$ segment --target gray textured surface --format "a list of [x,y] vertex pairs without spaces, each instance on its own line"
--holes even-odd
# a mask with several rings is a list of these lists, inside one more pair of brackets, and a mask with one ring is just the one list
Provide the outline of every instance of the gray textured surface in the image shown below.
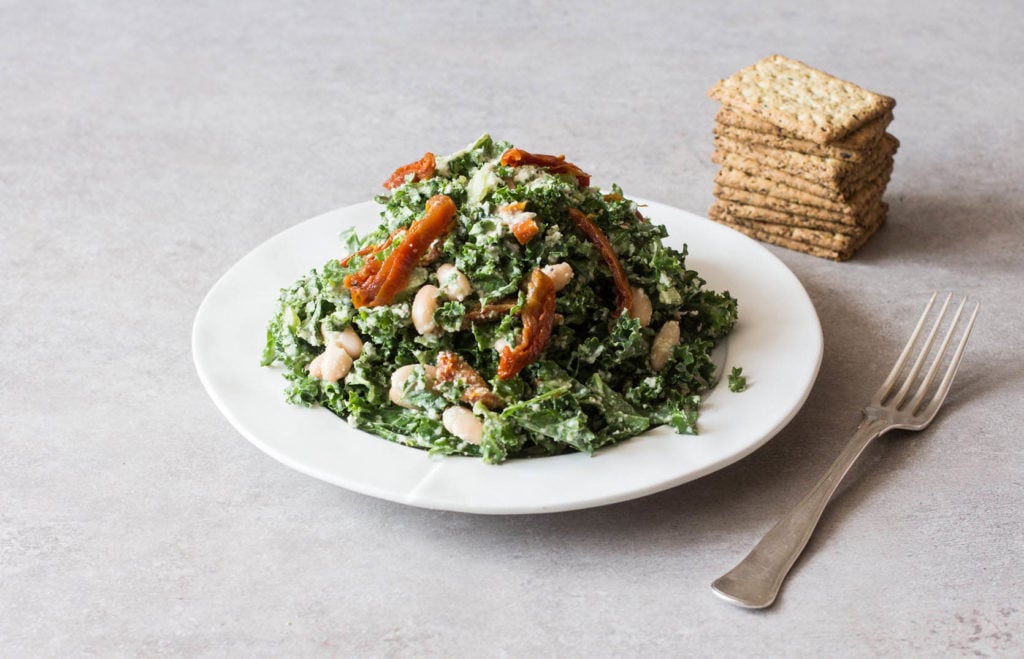
[[[1024,395],[1020,299],[1024,237],[1021,62],[1024,10],[1019,2],[706,3],[357,3],[43,3],[0,1],[0,334],[4,355],[0,396],[0,655],[53,655],[808,655],[1019,655],[1024,653],[1024,549],[1020,402]],[[898,98],[893,132],[903,141],[889,190],[890,224],[850,263],[838,264],[772,248],[804,282],[820,313],[827,345],[819,381],[797,419],[755,455],[708,477],[656,496],[601,509],[545,516],[490,518],[412,509],[357,495],[290,471],[253,448],[222,418],[199,384],[190,359],[190,325],[200,299],[221,273],[259,242],[308,216],[369,198],[391,168],[427,150],[454,151],[485,130],[530,149],[569,153],[603,185],[618,181],[628,193],[702,212],[711,202],[710,129],[716,107],[703,93],[718,79],[776,50]],[[932,289],[960,290],[983,302],[983,313],[947,409],[924,436],[890,438],[873,447],[832,506],[773,609],[757,614],[715,599],[707,584],[739,559],[831,461],[857,420],[857,410],[891,360],[907,324]]]

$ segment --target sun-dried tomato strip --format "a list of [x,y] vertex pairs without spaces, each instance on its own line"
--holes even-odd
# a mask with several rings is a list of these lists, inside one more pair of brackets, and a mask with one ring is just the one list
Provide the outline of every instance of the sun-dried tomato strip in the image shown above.
[[491,389],[487,382],[465,359],[453,352],[443,351],[438,353],[436,365],[437,372],[436,381],[441,382],[454,382],[460,378],[466,386],[461,397],[462,401],[471,404],[481,402],[490,409],[497,409],[504,406],[503,402]]
[[539,269],[534,269],[527,286],[526,300],[520,313],[523,325],[521,342],[515,348],[505,347],[499,355],[498,379],[508,379],[514,376],[525,367],[537,360],[549,341],[555,321],[555,290],[553,282]]
[[539,227],[534,219],[530,218],[516,223],[511,226],[511,230],[516,239],[521,245],[525,245],[537,235],[539,231]]
[[[509,314],[516,305],[517,301],[499,301],[499,302],[478,307],[472,307],[467,310],[463,317],[461,325],[461,329],[468,329],[476,325],[482,325],[499,321]],[[554,317],[554,324],[559,325],[564,322],[564,315],[555,312]],[[515,316],[521,316],[521,310],[514,313]]]
[[344,286],[350,291],[355,308],[366,306],[372,307],[390,304],[398,293],[407,285],[411,270],[435,240],[448,233],[453,225],[457,209],[454,202],[446,195],[436,195],[427,201],[424,215],[412,223],[405,233],[403,240],[382,262],[376,258],[369,258],[358,272],[345,276]]
[[339,262],[342,267],[346,267],[352,259],[357,256],[364,257],[370,254],[377,254],[387,249],[398,235],[405,232],[408,229],[405,227],[398,227],[381,245],[370,245],[361,249],[356,252],[345,257]]
[[577,209],[568,210],[569,217],[577,227],[594,245],[610,270],[617,293],[616,308],[611,315],[615,319],[621,314],[622,310],[632,308],[632,290],[625,272],[609,240],[597,225],[586,215]]
[[402,185],[409,174],[414,174],[414,180],[421,181],[432,178],[436,169],[436,161],[433,153],[427,152],[419,161],[413,162],[402,166],[396,169],[388,179],[383,183],[383,187],[389,189],[393,189]]
[[500,164],[515,167],[526,165],[532,165],[541,167],[555,174],[567,173],[576,177],[580,186],[585,188],[590,186],[590,175],[571,162],[566,161],[564,155],[557,156],[542,154],[535,154],[516,148],[510,148],[501,155]]
[[481,306],[468,309],[463,317],[462,328],[465,329],[472,325],[476,325],[485,324],[498,321],[507,315],[518,303],[514,300],[502,300],[497,302]]

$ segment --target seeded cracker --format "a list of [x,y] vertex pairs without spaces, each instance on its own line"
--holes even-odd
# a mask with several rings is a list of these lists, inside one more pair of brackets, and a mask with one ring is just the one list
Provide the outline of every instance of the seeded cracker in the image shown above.
[[[826,230],[768,224],[761,224],[748,221],[728,219],[727,221],[733,226],[742,226],[749,229],[827,249],[835,250],[840,252],[851,251],[855,245],[859,244],[865,231],[854,235],[830,232]],[[872,226],[868,231],[873,230],[876,226]]]
[[732,225],[722,222],[732,228],[757,240],[776,245],[818,257],[839,261],[849,260],[853,255],[871,236],[874,232],[862,236],[857,243],[845,250],[836,250],[787,238],[762,231],[737,225]]
[[709,211],[709,217],[715,221],[740,231],[758,239],[814,254],[816,250],[829,250],[836,253],[827,257],[845,260],[885,223],[888,207],[883,201],[873,212],[870,224],[862,227],[812,228],[804,226],[779,224],[738,217],[731,210],[728,203],[718,200]]
[[848,260],[874,233],[885,224],[884,215],[883,219],[873,230],[864,232],[847,249],[835,249],[797,240],[759,229],[734,223],[725,218],[717,221],[745,234],[752,238],[815,256],[840,261]]
[[868,168],[879,165],[886,157],[894,155],[899,145],[898,139],[886,134],[870,157],[859,163],[855,163],[842,159],[817,156],[754,144],[740,142],[722,137],[716,137],[713,142],[716,149],[733,152],[756,160],[771,167],[784,170],[811,180],[826,181],[843,180],[860,171],[860,168]]
[[839,222],[855,223],[880,201],[882,190],[876,189],[866,196],[862,198],[857,207],[838,211],[823,208],[746,190],[716,184],[713,194],[720,199],[753,206],[786,212],[805,218],[814,218],[828,221]]
[[[731,107],[723,106],[719,110],[715,118],[716,123],[774,136],[797,140],[801,138],[789,134],[784,130],[767,121],[756,116],[738,111]],[[844,149],[857,150],[869,149],[877,143],[893,119],[893,115],[891,111],[878,118],[865,124],[841,140],[829,144]]]
[[890,156],[880,166],[869,169],[861,168],[856,175],[838,182],[832,181],[810,180],[780,169],[770,167],[752,158],[716,149],[711,158],[713,163],[767,179],[791,189],[806,192],[820,198],[843,202],[853,197],[867,181],[877,177],[884,172],[887,177],[892,172],[893,160]]
[[884,202],[879,201],[860,218],[843,217],[841,221],[808,217],[788,212],[744,204],[719,198],[713,202],[712,209],[716,215],[714,220],[726,215],[729,219],[746,220],[762,223],[799,227],[801,226],[850,234],[857,234],[876,219],[875,215]]
[[806,140],[760,132],[723,124],[716,123],[712,131],[715,136],[726,138],[737,142],[797,152],[822,157],[834,158],[851,162],[860,162],[871,157],[874,152],[870,149],[849,149],[831,145],[822,145]]
[[877,94],[796,61],[780,55],[772,55],[722,80],[708,91],[708,95],[726,106],[761,118],[781,128],[791,135],[821,144],[841,140],[861,126],[890,112],[896,103],[893,98]]
[[[792,187],[761,175],[762,171],[756,174],[724,165],[716,175],[714,181],[716,185],[740,190],[748,193],[767,196],[782,205],[793,203],[816,207],[844,214],[859,214],[870,205],[871,201],[881,197],[889,180],[892,168],[891,164],[881,170],[878,176],[866,181],[849,199],[835,199]],[[758,205],[774,207],[763,203]]]

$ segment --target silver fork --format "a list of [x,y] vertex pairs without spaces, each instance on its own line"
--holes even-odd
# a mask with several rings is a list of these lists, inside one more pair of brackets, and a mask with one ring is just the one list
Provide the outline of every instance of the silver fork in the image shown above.
[[933,294],[913,333],[886,379],[865,408],[863,420],[842,452],[818,482],[785,518],[778,522],[736,567],[711,584],[716,594],[733,603],[747,608],[765,608],[773,603],[786,575],[805,547],[827,504],[845,475],[871,441],[892,429],[922,430],[934,419],[947,394],[960,363],[980,305],[976,303],[954,353],[936,389],[932,385],[943,363],[945,354],[959,326],[967,300],[961,300],[930,367],[921,380],[917,381],[943,323],[953,294],[948,295],[910,370],[903,373],[936,300],[937,294]]

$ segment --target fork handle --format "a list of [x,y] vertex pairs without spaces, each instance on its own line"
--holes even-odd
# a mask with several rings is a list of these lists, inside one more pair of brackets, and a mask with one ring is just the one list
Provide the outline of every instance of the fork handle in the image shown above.
[[732,603],[749,608],[765,608],[773,603],[785,577],[807,544],[827,504],[845,475],[870,442],[890,428],[886,423],[872,418],[865,418],[840,454],[818,482],[793,509],[790,513],[777,523],[736,567],[713,582],[712,587],[715,592]]

